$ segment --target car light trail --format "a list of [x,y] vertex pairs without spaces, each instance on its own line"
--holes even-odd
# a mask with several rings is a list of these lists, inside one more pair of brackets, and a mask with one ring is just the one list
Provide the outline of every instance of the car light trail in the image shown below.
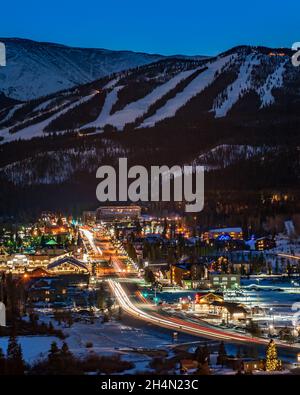
[[204,327],[194,323],[188,322],[175,318],[165,318],[158,314],[152,315],[136,307],[130,300],[128,296],[120,284],[113,280],[108,280],[109,285],[116,297],[120,305],[128,314],[144,321],[170,329],[173,329],[199,336],[203,336],[215,339],[261,344],[267,344],[269,340],[250,338],[252,337],[223,332],[214,328]]
[[300,256],[293,255],[281,253],[276,254],[281,257],[283,257],[291,259],[300,260]]
[[102,255],[102,252],[100,248],[95,245],[94,240],[93,233],[86,229],[82,228],[80,230],[87,240],[92,249],[95,254],[99,254]]

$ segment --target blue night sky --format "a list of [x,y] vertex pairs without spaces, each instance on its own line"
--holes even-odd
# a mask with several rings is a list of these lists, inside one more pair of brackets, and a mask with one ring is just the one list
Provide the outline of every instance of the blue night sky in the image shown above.
[[38,0],[20,1],[2,2],[0,6],[0,37],[19,37],[42,41],[56,42],[74,46],[114,49],[126,49],[153,53],[170,54],[215,54],[239,44],[261,45],[277,47],[291,47],[292,43],[300,40],[299,20],[300,10],[300,1],[296,0],[209,1],[191,0],[153,0],[149,1],[137,0],[105,0],[65,1],[61,0],[43,1]]

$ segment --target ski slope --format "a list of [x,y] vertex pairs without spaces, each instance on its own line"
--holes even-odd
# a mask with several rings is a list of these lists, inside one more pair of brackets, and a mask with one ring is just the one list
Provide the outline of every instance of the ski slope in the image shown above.
[[62,115],[73,108],[89,100],[98,93],[96,92],[94,93],[74,102],[45,120],[35,124],[31,125],[20,130],[15,133],[9,133],[10,128],[6,128],[0,131],[0,137],[2,137],[5,139],[0,141],[0,144],[6,143],[14,141],[21,139],[22,140],[27,140],[31,139],[35,137],[40,137],[45,136],[44,130],[46,126],[50,124],[54,119]]
[[218,96],[214,103],[212,111],[215,111],[215,118],[225,117],[229,111],[233,106],[251,87],[251,73],[254,66],[260,64],[257,55],[248,55],[243,63],[240,68],[237,79],[230,85],[226,89],[222,94]]
[[117,86],[107,94],[104,103],[103,107],[97,119],[94,121],[87,124],[80,128],[97,127],[99,127],[99,125],[103,126],[108,122],[106,122],[109,117],[110,117],[110,113],[115,103],[117,102],[118,98],[118,92],[124,87],[122,86]]
[[140,127],[151,127],[161,120],[175,116],[176,112],[195,96],[200,93],[208,86],[214,81],[215,73],[228,63],[232,56],[228,56],[218,59],[214,62],[208,64],[208,69],[199,74],[182,92],[177,93],[175,97],[167,101],[165,105],[158,109],[155,114],[144,120]]
[[287,61],[286,59],[285,61],[281,62],[274,72],[274,73],[268,76],[266,81],[264,85],[258,90],[258,94],[260,95],[261,103],[261,108],[266,107],[274,103],[275,101],[272,91],[275,88],[279,88],[283,86],[283,75],[286,69],[286,65]]
[[[191,69],[193,70],[184,71],[179,73],[175,76],[165,83],[159,86],[143,98],[129,104],[124,107],[124,108],[105,118],[101,116],[100,121],[94,123],[94,126],[98,127],[102,127],[108,124],[115,126],[118,130],[122,130],[126,124],[134,122],[138,118],[144,115],[148,110],[150,106],[160,99],[171,90],[175,88],[181,81],[187,78],[198,69]],[[114,88],[115,91],[118,87]]]

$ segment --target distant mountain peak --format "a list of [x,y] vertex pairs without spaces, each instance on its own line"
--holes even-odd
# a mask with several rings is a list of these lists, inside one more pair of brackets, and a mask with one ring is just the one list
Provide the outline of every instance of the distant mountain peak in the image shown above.
[[130,51],[115,51],[103,49],[84,48],[70,47],[65,45],[53,43],[37,42],[32,40],[16,38],[1,38],[0,41],[6,43],[7,59],[7,66],[0,68],[0,91],[9,97],[19,100],[27,100],[48,95],[52,93],[78,85],[90,82],[116,72],[151,63],[163,58],[165,58],[161,55],[155,55]]

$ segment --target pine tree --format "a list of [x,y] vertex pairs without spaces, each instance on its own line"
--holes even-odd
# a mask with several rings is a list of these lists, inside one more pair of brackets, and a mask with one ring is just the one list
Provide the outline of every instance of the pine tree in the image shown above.
[[209,364],[210,363],[210,359],[209,350],[206,344],[205,346],[201,347],[202,346],[197,347],[196,351],[195,352],[195,357],[197,361],[201,364],[205,364],[205,363]]
[[278,360],[277,353],[277,347],[272,338],[267,347],[266,354],[266,370],[269,371],[273,371],[280,370],[281,368],[281,361]]
[[21,374],[23,375],[25,371],[25,361],[24,363],[22,348],[20,344],[18,344],[18,346],[16,350],[15,358],[15,362],[16,374],[20,375]]
[[47,374],[56,374],[61,371],[62,371],[61,354],[61,352],[59,348],[58,347],[56,342],[52,342],[51,345],[51,347],[48,353],[48,359],[47,370]]
[[49,351],[48,356],[49,361],[53,361],[58,358],[57,357],[59,354],[59,349],[56,342],[52,342],[51,345],[51,347]]
[[25,366],[25,364],[23,358],[21,346],[19,345],[15,336],[11,335],[9,339],[9,341],[7,351],[7,373],[17,375],[24,374]]
[[70,357],[72,355],[70,351],[69,350],[67,343],[64,342],[61,349],[61,353],[63,357]]
[[53,333],[54,329],[52,322],[51,320],[48,325],[48,329],[50,333]]
[[226,359],[227,355],[225,345],[223,341],[222,341],[219,346],[217,361],[217,364],[220,365],[224,366],[224,363]]
[[78,368],[77,364],[76,363],[76,359],[72,353],[69,349],[68,345],[64,342],[61,349],[61,363],[63,367],[65,374],[74,374]]
[[198,346],[195,352],[195,358],[199,363],[203,363],[204,359],[203,354],[203,349],[200,345],[199,348]]

